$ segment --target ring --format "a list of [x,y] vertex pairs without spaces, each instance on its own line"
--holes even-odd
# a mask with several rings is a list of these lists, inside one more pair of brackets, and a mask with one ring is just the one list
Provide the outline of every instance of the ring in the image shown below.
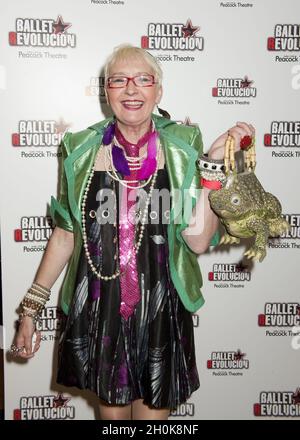
[[19,353],[23,351],[24,347],[25,346],[19,347],[18,347],[14,344],[12,344],[10,348],[10,353],[15,356]]
[[240,148],[243,150],[247,150],[251,147],[252,143],[252,137],[248,135],[247,135],[243,137],[240,142]]

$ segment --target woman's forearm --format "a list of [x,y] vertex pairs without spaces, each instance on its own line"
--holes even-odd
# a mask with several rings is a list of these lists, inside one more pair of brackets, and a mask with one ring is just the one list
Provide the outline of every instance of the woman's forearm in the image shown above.
[[36,274],[34,281],[50,289],[51,289],[57,279],[73,253],[74,245],[74,234],[56,226],[49,240],[44,254]]
[[205,252],[208,247],[210,243],[211,239],[215,233],[218,227],[218,218],[215,214],[211,209],[208,197],[210,190],[206,188],[202,188],[200,196],[193,210],[190,222],[188,227],[181,232],[182,236],[187,244],[195,253],[200,254]]

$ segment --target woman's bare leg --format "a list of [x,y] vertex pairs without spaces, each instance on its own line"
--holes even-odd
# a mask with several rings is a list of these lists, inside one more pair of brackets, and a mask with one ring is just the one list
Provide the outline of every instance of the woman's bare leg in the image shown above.
[[108,404],[100,399],[100,414],[101,420],[131,420],[131,404],[125,405],[112,405]]
[[169,415],[170,415],[170,410],[169,408],[159,409],[154,409],[150,408],[146,405],[143,403],[143,399],[138,399],[132,402],[132,419],[135,420],[167,420]]

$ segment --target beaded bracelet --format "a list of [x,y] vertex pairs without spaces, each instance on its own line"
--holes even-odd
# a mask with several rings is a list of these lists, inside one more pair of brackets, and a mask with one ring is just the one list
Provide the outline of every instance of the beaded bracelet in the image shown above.
[[18,323],[19,321],[20,325],[25,317],[30,317],[32,320],[34,325],[36,326],[37,322],[40,322],[41,316],[40,318],[40,314],[33,314],[29,312],[21,312],[19,315]]
[[203,155],[197,160],[201,175],[201,180],[200,182],[201,186],[205,187],[209,189],[218,190],[222,188],[224,183],[226,179],[226,176],[224,172],[224,160],[216,160],[210,159],[207,155]]
[[26,316],[31,317],[35,325],[40,318],[41,313],[45,307],[46,303],[50,299],[51,290],[45,287],[38,283],[33,282],[31,287],[29,288],[20,305],[21,311],[19,315],[19,323],[21,323]]

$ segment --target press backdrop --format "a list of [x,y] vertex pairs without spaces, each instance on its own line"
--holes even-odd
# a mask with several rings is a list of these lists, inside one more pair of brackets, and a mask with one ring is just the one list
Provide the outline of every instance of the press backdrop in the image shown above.
[[[300,414],[299,364],[300,354],[299,256],[300,252],[300,212],[298,183],[300,156],[300,20],[300,3],[296,0],[261,0],[249,3],[200,0],[171,1],[150,0],[68,0],[51,2],[11,0],[2,9],[0,16],[1,57],[0,61],[1,127],[1,247],[5,348],[9,347],[13,337],[16,307],[32,282],[52,229],[49,214],[50,197],[57,192],[59,144],[66,129],[75,132],[101,120],[108,113],[103,101],[103,78],[101,70],[105,60],[115,46],[126,42],[146,48],[161,61],[164,74],[164,95],[161,104],[179,124],[199,124],[207,151],[215,138],[239,121],[251,122],[257,129],[257,174],[264,186],[281,200],[284,214],[292,226],[290,234],[269,242],[267,257],[263,263],[252,263],[242,258],[246,244],[229,248],[215,247],[199,258],[204,280],[203,293],[207,303],[194,315],[196,353],[201,385],[188,401],[173,412],[171,419],[211,419],[298,418]],[[39,353],[29,362],[13,362],[7,357],[5,367],[5,419],[94,419],[97,400],[91,395],[55,385],[55,348],[57,344],[59,321],[57,303],[63,274],[54,286],[51,301],[43,315],[42,326],[43,341]]]

